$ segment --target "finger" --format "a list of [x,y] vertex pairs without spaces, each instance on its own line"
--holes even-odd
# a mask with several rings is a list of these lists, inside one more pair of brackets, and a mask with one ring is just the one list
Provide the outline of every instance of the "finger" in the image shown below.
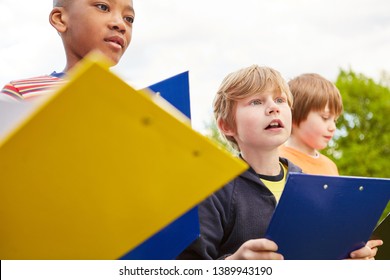
[[378,248],[376,247],[372,248],[371,249],[371,254],[372,258],[375,257],[378,251]]
[[275,252],[265,251],[248,251],[245,257],[245,259],[252,260],[282,260],[284,259],[283,255],[280,254]]
[[282,256],[281,254],[274,252],[264,252],[264,251],[259,253],[255,252],[256,256],[255,260],[256,259],[273,260],[284,260],[283,254]]
[[351,258],[356,259],[366,259],[372,257],[371,252],[372,254],[372,251],[370,247],[366,245],[366,246],[363,247],[357,250],[353,251],[350,255]]
[[246,244],[249,249],[253,251],[267,251],[276,252],[278,248],[277,244],[275,242],[265,238],[260,238],[262,239],[257,239],[249,240]]
[[367,246],[369,246],[371,248],[377,247],[383,245],[383,240],[369,240],[366,245]]

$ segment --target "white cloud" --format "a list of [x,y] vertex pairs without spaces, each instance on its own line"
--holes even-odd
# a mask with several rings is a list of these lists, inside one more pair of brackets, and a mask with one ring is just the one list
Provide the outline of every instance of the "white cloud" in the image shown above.
[[[334,81],[340,68],[349,68],[375,78],[379,77],[381,69],[390,72],[390,57],[390,2],[386,0],[272,0],[243,0],[239,1],[221,0],[202,0],[194,1],[172,0],[134,0],[136,16],[132,43],[123,59],[113,70],[127,80],[136,85],[145,86],[187,70],[190,71],[191,106],[194,128],[199,130],[203,129],[203,123],[211,118],[211,104],[216,90],[225,75],[240,68],[253,64],[267,65],[279,70],[287,80],[303,72],[317,72]],[[60,39],[47,21],[52,2],[47,0],[25,1],[1,0],[0,7],[4,15],[0,19],[0,31],[4,39],[0,43],[0,83],[5,83],[12,79],[48,73],[54,70],[60,71],[66,64]]]

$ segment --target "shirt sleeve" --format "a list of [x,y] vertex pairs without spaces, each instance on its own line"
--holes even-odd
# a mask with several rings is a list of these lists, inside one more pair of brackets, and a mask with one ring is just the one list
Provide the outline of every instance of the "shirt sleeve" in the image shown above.
[[186,249],[179,255],[178,259],[200,259],[207,260],[222,259],[223,255],[227,255],[221,252],[220,246],[223,242],[224,237],[228,222],[228,212],[229,204],[225,201],[230,199],[227,191],[222,189],[222,190],[212,195],[198,205],[200,229],[200,236]]
[[5,101],[18,101],[23,100],[23,98],[19,91],[12,83],[9,83],[5,85],[0,92],[0,100]]

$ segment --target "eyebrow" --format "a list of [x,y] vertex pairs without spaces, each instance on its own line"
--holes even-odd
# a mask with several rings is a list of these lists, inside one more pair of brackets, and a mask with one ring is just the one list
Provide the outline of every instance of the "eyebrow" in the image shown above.
[[129,5],[126,7],[126,10],[128,10],[134,15],[135,15],[135,11],[133,7]]
[[[129,5],[124,8],[130,12],[135,16],[135,11],[133,7],[134,6]],[[115,0],[107,0],[111,5],[114,1],[116,5],[117,3],[117,1]]]

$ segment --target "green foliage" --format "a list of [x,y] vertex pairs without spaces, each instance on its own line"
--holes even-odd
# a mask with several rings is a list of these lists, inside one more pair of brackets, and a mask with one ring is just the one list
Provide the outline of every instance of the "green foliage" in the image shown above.
[[387,118],[390,111],[390,92],[388,76],[383,75],[384,78],[378,83],[362,74],[357,74],[351,70],[347,71],[341,70],[335,84],[339,89],[343,98],[344,112],[340,118],[337,125],[339,130],[333,141],[324,152],[335,161],[339,169],[341,175],[346,175],[390,178],[389,160],[390,152],[390,123]]
[[[335,84],[339,89],[343,98],[344,112],[337,124],[339,132],[324,153],[334,160],[338,167],[341,175],[346,175],[390,178],[389,160],[390,156],[390,123],[388,120],[390,109],[390,75],[383,72],[380,80],[377,84],[373,79],[367,77],[362,74],[357,74],[351,70],[347,71],[341,70]],[[381,216],[381,220],[390,210],[390,202]]]
[[222,148],[235,155],[237,153],[230,145],[225,138],[221,135],[214,119],[213,117],[208,124],[207,122],[205,126],[207,130],[205,136],[212,140],[213,141]]

